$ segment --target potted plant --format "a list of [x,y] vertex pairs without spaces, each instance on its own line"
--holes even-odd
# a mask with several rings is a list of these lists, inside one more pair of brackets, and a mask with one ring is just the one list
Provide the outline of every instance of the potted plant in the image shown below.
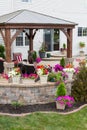
[[65,60],[63,56],[62,59],[60,61],[60,65],[63,67],[65,67]]
[[45,58],[46,51],[46,47],[44,42],[43,42],[39,50],[39,54],[40,58]]
[[66,90],[64,82],[62,82],[57,86],[56,95],[56,108],[59,109],[65,109],[65,104],[58,101],[60,100],[57,99],[60,99],[58,98],[66,95]]
[[63,43],[63,46],[60,50],[62,54],[66,54],[67,48],[66,49],[66,45],[67,44]]
[[21,75],[20,68],[18,67],[16,68],[12,69],[14,70],[9,71],[8,76],[10,80],[11,78],[12,82],[13,83],[20,83],[20,79]]
[[67,106],[66,105],[69,107],[73,107],[72,106],[74,102],[74,98],[72,96],[66,95],[64,96],[58,96],[60,97],[56,98],[56,101],[60,103],[62,107],[63,105]]
[[80,56],[84,56],[84,52],[83,49],[85,46],[85,42],[79,42],[79,45],[81,49],[80,52]]
[[85,42],[79,42],[79,46],[82,48],[85,47]]
[[47,58],[50,58],[51,56],[51,54],[49,53],[47,53]]
[[64,110],[66,105],[69,107],[71,107],[74,102],[74,98],[72,96],[66,95],[66,90],[65,85],[62,81],[58,86],[57,88],[56,95],[56,108],[59,109],[63,109]]
[[68,63],[63,70],[65,73],[66,71],[67,76],[68,74],[68,79],[71,80],[72,80],[74,72],[75,72],[75,70],[72,64],[70,63]]
[[36,68],[37,72],[38,76],[39,75],[41,83],[47,83],[47,81],[49,70],[49,66],[39,65],[38,64]]
[[35,83],[35,79],[37,78],[37,74],[32,73],[30,74],[24,73],[26,74],[22,74],[22,83],[24,84]]
[[28,60],[30,64],[34,64],[32,63],[35,62],[37,57],[37,52],[33,50],[32,51],[28,51]]

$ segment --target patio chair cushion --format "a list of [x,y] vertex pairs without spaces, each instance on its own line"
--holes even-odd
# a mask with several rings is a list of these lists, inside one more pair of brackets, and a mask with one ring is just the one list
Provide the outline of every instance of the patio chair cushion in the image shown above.
[[21,62],[22,60],[22,54],[20,53],[13,53],[13,60],[18,61],[16,62]]
[[22,61],[22,57],[23,56],[20,55],[16,56],[18,62]]

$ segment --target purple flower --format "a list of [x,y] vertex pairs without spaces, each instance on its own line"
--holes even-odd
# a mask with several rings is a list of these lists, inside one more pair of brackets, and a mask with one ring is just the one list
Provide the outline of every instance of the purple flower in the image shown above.
[[62,71],[63,69],[64,68],[60,65],[58,64],[57,63],[54,67],[55,72]]
[[26,74],[21,75],[25,78],[28,78],[29,76],[29,75],[25,73]]
[[62,74],[62,75],[64,78],[68,78],[68,77],[67,73],[63,71]]
[[37,74],[32,73],[30,74],[23,74],[22,77],[24,78],[28,78],[35,79],[37,76]]
[[74,68],[75,70],[76,75],[79,71],[79,68],[77,67],[78,68]]
[[56,102],[57,101],[62,104],[66,104],[68,107],[72,107],[72,105],[74,102],[74,98],[68,95],[64,95],[66,96],[60,96],[56,98]]
[[37,63],[41,62],[41,58],[39,57],[37,57],[36,60]]
[[34,79],[37,77],[37,74],[35,74],[31,73],[30,75],[29,73],[29,78]]

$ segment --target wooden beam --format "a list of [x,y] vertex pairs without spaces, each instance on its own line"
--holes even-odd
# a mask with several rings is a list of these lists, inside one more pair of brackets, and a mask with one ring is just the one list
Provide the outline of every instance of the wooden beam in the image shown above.
[[34,50],[33,49],[33,29],[30,29],[30,51]]
[[6,60],[7,62],[11,62],[11,38],[10,29],[5,29],[5,46],[6,56]]
[[67,34],[69,35],[70,39],[70,41],[67,37],[67,58],[72,58],[72,29],[67,29]]
[[37,29],[35,29],[33,36],[33,40],[35,36],[37,31],[39,30]]
[[11,23],[4,25],[5,24],[2,25],[1,23],[0,28],[5,28],[16,29],[20,29],[18,28],[22,29],[26,28],[27,29],[31,28],[29,29],[55,29],[53,28],[57,29],[70,28],[74,28],[76,24],[50,24],[52,23],[46,24],[41,23],[43,24],[41,24],[37,23],[39,24],[25,23],[20,24],[22,23],[17,24],[19,23],[12,23],[10,24]]

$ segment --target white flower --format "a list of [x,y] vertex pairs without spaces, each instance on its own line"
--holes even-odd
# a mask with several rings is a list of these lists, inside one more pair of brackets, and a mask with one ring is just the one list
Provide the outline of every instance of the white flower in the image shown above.
[[37,72],[38,75],[42,75],[43,73],[41,69],[38,69]]
[[12,77],[18,74],[17,73],[15,70],[11,70],[13,71],[9,71],[8,76],[8,77]]

